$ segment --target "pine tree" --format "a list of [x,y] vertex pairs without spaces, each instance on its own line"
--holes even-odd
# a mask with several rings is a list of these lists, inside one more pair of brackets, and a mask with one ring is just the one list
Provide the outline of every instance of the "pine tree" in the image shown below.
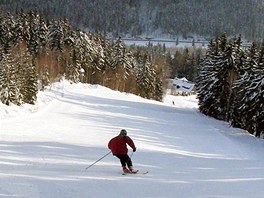
[[19,88],[20,94],[22,95],[22,99],[23,103],[34,104],[37,98],[38,87],[38,83],[36,66],[32,56],[26,51],[25,51],[18,56],[17,57],[16,63],[18,70],[19,68],[20,72],[18,72],[18,79],[17,84]]
[[70,53],[71,61],[67,66],[66,71],[66,75],[67,79],[68,79],[73,82],[76,83],[80,82],[80,72],[81,66],[77,57],[76,51],[74,48]]
[[105,71],[106,63],[107,49],[104,48],[109,46],[107,45],[110,45],[108,41],[107,43],[105,40],[106,39],[102,34],[98,33],[99,34],[93,34],[91,35],[91,39],[93,43],[92,46],[93,46],[92,51],[93,57],[94,57],[91,63],[93,67],[93,76],[91,83],[100,83],[102,80],[102,75]]
[[3,50],[0,45],[0,101],[1,103],[4,99],[2,98],[4,94],[2,93],[4,89],[3,84],[4,86],[4,65],[5,67],[4,56]]
[[248,92],[249,87],[250,89],[251,83],[255,77],[254,71],[257,64],[257,49],[255,43],[253,43],[251,47],[246,53],[247,58],[243,62],[243,66],[239,77],[235,83],[234,84],[233,89],[236,90],[236,94],[234,98],[234,102],[233,107],[231,112],[232,114],[232,118],[231,123],[233,126],[240,127],[252,132],[255,129],[251,129],[251,118],[252,116],[250,112],[252,111],[251,104],[251,96]]
[[122,90],[119,91],[131,92],[134,93],[136,85],[136,79],[135,70],[137,63],[135,58],[132,52],[131,51],[125,54],[125,60],[124,68],[125,74],[124,72],[123,79],[124,81],[123,86],[124,86]]
[[28,26],[28,28],[25,33],[24,37],[26,40],[28,47],[29,52],[33,55],[34,55],[34,59],[46,46],[48,41],[48,29],[44,20],[40,15],[35,12],[31,11],[29,11],[24,19],[27,21],[23,23],[26,23]]
[[0,20],[0,45],[2,46],[4,54],[5,53],[9,53],[13,44],[14,44],[14,37],[15,33],[11,30],[14,30],[15,23],[13,17],[9,14],[6,15],[1,17]]
[[162,101],[163,95],[163,90],[162,77],[162,73],[161,69],[160,71],[157,71],[157,69],[155,69],[154,82],[153,81],[154,85],[153,94],[151,95],[153,95],[152,99],[159,101]]
[[259,137],[263,132],[262,125],[263,127],[263,121],[261,120],[263,117],[263,106],[262,102],[263,94],[263,52],[263,45],[260,51],[257,51],[256,47],[253,43],[249,53],[249,60],[246,71],[242,79],[245,81],[240,84],[242,84],[241,89],[241,93],[242,97],[240,97],[243,105],[239,108],[239,112],[245,114],[242,114],[240,123],[243,128],[247,130],[251,133]]
[[126,69],[126,67],[130,68],[130,64],[127,62],[126,58],[126,48],[120,36],[115,42],[113,46],[112,53],[112,60],[111,65],[112,69],[115,74],[115,82],[114,89],[119,90],[121,85],[123,82],[123,80],[127,78],[128,74],[127,71],[130,69]]
[[63,38],[64,38],[63,31],[60,21],[52,20],[48,27],[48,39],[49,45],[52,50],[57,50],[59,51],[63,49],[63,43],[64,45]]
[[251,118],[251,124],[254,131],[251,131],[256,135],[254,136],[259,137],[264,134],[264,107],[263,103],[264,93],[264,73],[262,72],[258,74],[257,74],[255,78],[251,84],[251,89],[249,90],[251,94],[252,98],[251,100],[252,106],[251,104],[252,110],[250,111],[250,115],[254,115]]
[[13,59],[10,54],[5,54],[1,61],[2,70],[1,89],[1,95],[0,97],[3,104],[10,105],[11,103],[18,104],[19,104],[20,101],[17,100],[18,92],[16,84],[16,72]]
[[228,41],[225,33],[218,39],[216,39],[215,44],[211,43],[208,53],[205,58],[201,63],[200,76],[197,80],[198,94],[199,102],[200,106],[200,110],[206,114],[222,120],[229,121],[230,117],[230,111],[234,98],[233,85],[237,78],[238,78],[239,68],[237,68],[241,66],[238,60],[236,60],[236,53],[239,53],[240,49],[240,39],[235,39]]
[[197,93],[199,108],[200,111],[206,115],[210,116],[214,116],[219,114],[219,112],[218,108],[213,104],[216,102],[217,98],[217,93],[213,91],[215,88],[218,81],[217,75],[218,71],[218,68],[214,65],[218,64],[221,59],[220,54],[218,39],[214,39],[216,40],[211,40],[206,54],[204,58],[200,62],[198,70],[199,74],[196,80]]
[[138,64],[136,70],[136,78],[138,90],[138,94],[141,96],[145,98],[151,98],[151,90],[153,83],[154,78],[152,77],[153,73],[150,67],[151,67],[151,63],[150,63],[147,55],[142,55],[138,60]]
[[24,87],[25,85],[25,92],[23,96],[23,100],[25,103],[34,104],[37,98],[38,89],[37,76],[36,65],[35,63],[29,64],[31,63],[26,63],[25,68],[26,66],[27,71],[27,75],[26,77]]
[[257,93],[256,97],[254,97],[254,102],[253,107],[256,111],[254,118],[255,118],[256,124],[256,129],[255,134],[258,138],[259,137],[264,135],[264,107],[263,103],[264,93],[264,52],[264,42],[262,42],[261,48],[259,51],[258,61],[257,62],[258,66],[256,70],[257,74],[256,79],[254,80],[256,84],[257,85],[256,90],[259,90],[255,93]]
[[49,78],[50,80],[48,68],[49,67],[45,66],[43,72],[43,74],[41,76],[41,90],[44,90],[46,86],[48,86],[50,82]]

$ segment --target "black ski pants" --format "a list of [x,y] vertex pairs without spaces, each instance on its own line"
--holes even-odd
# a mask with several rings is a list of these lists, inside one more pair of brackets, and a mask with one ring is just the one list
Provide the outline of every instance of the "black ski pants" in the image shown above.
[[118,158],[119,158],[122,166],[123,167],[127,165],[127,167],[131,167],[132,166],[132,162],[130,157],[126,154],[125,155],[123,154],[116,154],[118,155],[114,155]]

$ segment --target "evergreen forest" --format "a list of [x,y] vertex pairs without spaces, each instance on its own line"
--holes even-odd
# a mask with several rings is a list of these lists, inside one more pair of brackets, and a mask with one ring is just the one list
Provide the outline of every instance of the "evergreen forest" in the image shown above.
[[0,101],[7,105],[13,104],[20,105],[23,103],[35,104],[37,91],[43,89],[51,82],[65,78],[75,83],[80,81],[95,84],[100,84],[108,87],[112,89],[136,94],[146,98],[157,100],[161,100],[163,95],[163,82],[165,78],[166,68],[161,63],[165,62],[165,56],[158,56],[165,50],[160,46],[149,49],[132,46],[129,50],[119,38],[114,41],[109,41],[103,34],[75,30],[67,19],[59,20],[46,20],[35,11],[31,11],[25,12],[21,11],[13,15],[6,13],[1,13],[0,18]]
[[264,18],[264,6],[262,0],[176,0],[83,0],[61,0],[57,1],[51,0],[0,0],[0,9],[14,13],[20,10],[36,10],[43,16],[50,20],[55,19],[68,18],[71,23],[75,27],[95,32],[96,31],[110,33],[115,39],[119,36],[129,35],[135,37],[143,35],[150,37],[162,34],[170,35],[174,37],[182,36],[186,38],[191,35],[199,35],[210,39],[225,31],[230,35],[236,35],[240,34],[246,39],[250,41],[255,40],[260,40],[263,38]]
[[263,103],[264,95],[264,43],[260,44],[252,43],[251,48],[245,48],[241,47],[241,37],[228,38],[226,33],[212,40],[205,55],[199,65],[198,74],[196,81],[197,91],[198,91],[199,107],[200,111],[206,115],[229,122],[232,126],[244,129],[258,137],[264,136],[264,107]]

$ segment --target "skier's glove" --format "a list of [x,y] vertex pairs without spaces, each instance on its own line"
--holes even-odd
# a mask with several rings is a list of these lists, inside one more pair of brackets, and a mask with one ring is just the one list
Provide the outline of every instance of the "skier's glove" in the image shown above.
[[134,147],[133,152],[136,152],[136,148],[135,149]]

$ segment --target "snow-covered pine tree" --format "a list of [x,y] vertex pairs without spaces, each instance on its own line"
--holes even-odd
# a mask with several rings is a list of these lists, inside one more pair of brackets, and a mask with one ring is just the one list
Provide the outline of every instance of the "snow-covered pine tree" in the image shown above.
[[16,104],[20,104],[19,98],[18,96],[19,92],[16,85],[16,69],[14,63],[14,61],[10,54],[11,53],[8,53],[4,55],[1,61],[2,69],[1,89],[1,95],[0,97],[3,104],[9,105],[12,103]]
[[4,59],[3,61],[4,57],[3,57],[4,55],[3,50],[1,46],[0,47],[0,102],[4,101],[2,99],[2,93],[3,89],[4,89],[2,85],[3,85],[4,81]]
[[63,39],[64,45],[72,46],[74,42],[75,38],[74,39],[75,35],[75,34],[72,28],[68,19],[66,18],[64,18],[60,23],[62,28],[63,34]]
[[22,96],[22,101],[23,103],[34,104],[37,98],[36,97],[38,90],[37,74],[36,65],[32,63],[34,63],[33,57],[27,51],[23,51],[19,54],[15,56],[16,68],[17,66],[18,71],[17,82],[17,86],[19,89],[19,91]]
[[101,45],[103,50],[103,61],[102,61],[101,84],[105,86],[109,86],[109,74],[113,73],[112,72],[111,66],[112,58],[111,53],[112,55],[112,44],[105,36],[101,35],[100,38]]
[[128,74],[126,68],[130,66],[127,61],[126,58],[126,48],[120,36],[115,42],[113,45],[112,54],[112,59],[111,66],[113,71],[115,75],[113,79],[114,87],[114,89],[119,90],[120,86],[124,83],[123,80],[127,78]]
[[39,33],[38,30],[38,18],[37,20],[38,14],[37,16],[32,13],[30,13],[29,25],[30,27],[29,31],[30,37],[28,44],[28,49],[30,53],[35,55],[36,54],[39,52],[40,48],[39,42],[38,39],[39,39],[38,34]]
[[197,78],[198,96],[200,107],[201,112],[214,117],[218,119],[228,121],[230,117],[230,110],[232,103],[234,97],[232,88],[235,81],[238,77],[238,66],[235,61],[235,57],[234,46],[236,46],[236,51],[239,51],[240,46],[239,39],[227,40],[226,34],[222,34],[222,35],[218,40],[217,38],[213,47],[213,52],[211,46],[209,49],[209,53],[201,63],[200,67],[200,76]]
[[38,53],[39,54],[41,50],[43,50],[47,44],[48,40],[47,38],[48,36],[48,29],[44,20],[40,15],[35,12],[31,11],[29,11],[24,19],[26,24],[28,25],[28,29],[26,30],[24,38],[27,38],[28,51],[33,55],[34,59]]
[[17,97],[19,93],[19,92],[16,86],[16,69],[15,67],[13,58],[11,54],[11,48],[15,41],[15,31],[14,33],[15,27],[15,22],[12,16],[8,14],[6,15],[1,15],[0,26],[0,45],[2,50],[1,55],[1,68],[2,72],[1,87],[1,95],[0,97],[3,104],[9,105],[10,103],[19,104],[19,97]]
[[252,82],[251,84],[252,86],[250,90],[249,91],[251,92],[252,96],[251,102],[252,102],[250,114],[253,115],[251,119],[251,128],[255,130],[253,131],[252,132],[256,135],[254,136],[259,137],[264,134],[264,106],[263,102],[264,94],[264,73],[262,72],[260,73],[258,73],[255,78]]
[[249,75],[247,79],[243,78],[247,82],[242,82],[245,84],[243,92],[242,103],[243,104],[239,109],[241,113],[245,113],[240,117],[242,117],[241,124],[242,122],[242,127],[258,137],[264,132],[263,130],[264,122],[263,123],[264,116],[264,112],[263,114],[264,108],[263,104],[264,90],[264,71],[263,64],[264,56],[263,58],[264,52],[264,48],[263,43],[261,49],[257,51],[253,44],[250,51],[250,59],[251,67],[247,71]]
[[205,56],[201,61],[199,65],[198,71],[198,75],[196,81],[197,93],[199,108],[200,111],[206,115],[215,117],[214,116],[219,114],[218,106],[217,108],[214,103],[217,99],[216,93],[213,91],[215,88],[218,81],[217,72],[218,74],[218,69],[215,65],[219,63],[221,59],[218,40],[217,38],[212,40],[211,40],[208,46],[208,49]]
[[15,24],[13,17],[9,14],[1,16],[0,17],[0,45],[2,46],[4,54],[5,53],[10,53],[11,46],[13,45],[14,39],[14,32],[13,32]]
[[76,83],[81,81],[80,80],[80,73],[81,65],[80,63],[83,56],[82,54],[77,52],[81,51],[81,46],[80,37],[77,37],[77,35],[72,29],[72,28],[67,19],[63,19],[65,20],[61,21],[61,26],[64,34],[63,41],[64,45],[63,52],[63,57],[65,64],[65,77],[69,80]]
[[153,74],[153,70],[151,70],[151,64],[150,62],[147,54],[143,55],[140,55],[137,60],[138,62],[136,69],[136,77],[138,93],[141,96],[145,98],[151,98],[151,91],[152,91],[154,86],[153,85],[154,78]]
[[233,86],[233,90],[235,90],[236,94],[234,98],[234,102],[232,107],[231,114],[232,119],[230,120],[232,125],[236,127],[239,127],[247,130],[252,133],[255,130],[252,128],[251,119],[253,115],[252,114],[252,109],[251,104],[252,106],[251,97],[251,93],[249,92],[248,91],[252,85],[251,82],[254,80],[255,76],[255,71],[254,73],[256,67],[258,58],[257,55],[257,48],[255,43],[252,43],[250,49],[246,51],[246,57],[247,57],[243,62],[242,70],[240,70],[240,75],[236,82],[235,82]]
[[78,62],[82,68],[83,68],[85,73],[84,80],[85,82],[94,83],[98,82],[96,76],[96,75],[104,70],[105,55],[104,50],[99,40],[94,34],[81,31],[77,33],[75,41],[74,48]]
[[62,26],[62,22],[57,20],[53,20],[49,23],[48,28],[47,48],[50,50],[48,57],[49,59],[49,70],[50,78],[56,78],[58,79],[65,71],[66,64],[65,63],[63,57],[64,41],[64,34]]
[[39,50],[43,50],[47,45],[48,41],[48,28],[46,23],[42,16],[39,16],[37,30],[38,28],[38,40]]
[[154,78],[153,82],[154,86],[152,97],[152,99],[159,101],[162,101],[163,95],[163,91],[162,76],[162,70],[158,71],[157,68],[152,68],[155,70],[154,74]]
[[219,82],[221,82],[219,87],[220,95],[220,102],[219,106],[221,106],[222,112],[222,116],[221,114],[220,119],[222,119],[226,121],[229,121],[230,117],[230,111],[233,101],[234,96],[233,87],[234,83],[237,79],[239,75],[239,71],[241,70],[241,64],[237,58],[241,54],[236,54],[241,52],[241,39],[239,36],[238,38],[230,39],[230,40],[226,45],[226,47],[223,52],[223,57],[224,63],[222,67],[221,67],[219,71],[218,76],[220,80]]
[[26,43],[28,43],[30,38],[29,30],[30,28],[29,23],[28,14],[22,11],[18,12],[17,15],[16,20],[18,25],[21,26],[21,34],[22,40]]
[[52,20],[48,27],[48,39],[49,47],[53,50],[62,50],[63,48],[63,30],[61,26],[60,21],[54,20]]
[[106,37],[99,33],[95,34],[91,34],[92,46],[92,53],[94,58],[93,58],[92,62],[93,70],[91,83],[100,83],[102,80],[102,76],[105,71],[106,65],[105,66],[106,62],[107,50],[105,50],[105,47],[108,47],[110,44],[110,42],[106,42]]
[[244,49],[241,47],[242,43],[241,39],[241,35],[240,34],[237,38],[235,37],[232,41],[232,46],[233,46],[231,58],[232,58],[232,67],[229,68],[228,76],[227,77],[227,81],[229,85],[228,87],[229,89],[229,95],[226,97],[228,98],[227,103],[227,116],[225,120],[231,122],[232,122],[232,120],[236,119],[236,116],[232,115],[234,114],[233,108],[234,110],[234,106],[236,106],[235,101],[236,103],[235,98],[239,90],[236,89],[235,86],[236,81],[238,80],[240,76],[243,71],[244,64],[246,57]]
[[79,77],[79,73],[80,67],[81,66],[84,68],[85,74],[84,73],[85,82],[89,82],[89,71],[88,73],[89,68],[91,65],[91,55],[89,51],[90,51],[90,42],[91,42],[88,36],[84,32],[80,31],[81,32],[77,32],[76,38],[74,44],[74,49],[71,50],[70,54],[71,58],[71,62],[69,67],[68,68],[71,74],[70,74],[72,79],[74,75],[77,79],[77,74]]
[[40,85],[40,89],[42,90],[46,89],[44,88],[49,85],[50,81],[49,78],[50,80],[48,68],[47,66],[44,66],[42,75],[41,76],[41,80],[40,78],[41,82]]
[[[72,58],[72,54],[76,52],[75,48],[74,44],[75,46],[76,35],[67,19],[65,19],[61,21],[61,25],[63,32],[63,46],[64,46],[61,52],[62,54],[62,58],[61,56],[62,62],[62,66],[64,67],[65,77],[68,78],[68,75],[72,67],[73,62],[74,62]],[[79,78],[78,82],[80,81],[80,77],[77,78]],[[71,76],[70,78],[72,78]]]
[[263,102],[264,94],[264,42],[262,42],[261,49],[259,50],[258,63],[257,61],[258,67],[256,68],[257,76],[256,74],[256,79],[254,80],[257,85],[257,88],[256,88],[258,91],[256,97],[254,97],[254,102],[253,107],[256,111],[255,117],[253,118],[256,118],[256,129],[255,134],[258,138],[259,137],[264,135],[264,106]]
[[130,51],[125,54],[125,63],[124,67],[125,75],[123,77],[124,82],[123,85],[123,90],[119,90],[122,91],[134,93],[135,92],[136,82],[135,70],[137,63],[135,58],[132,52]]
[[80,72],[81,66],[79,62],[79,60],[77,56],[76,51],[75,49],[72,49],[70,53],[70,61],[66,68],[66,78],[75,83],[81,82],[80,81]]
[[26,56],[25,58],[26,58],[24,67],[25,66],[27,74],[25,77],[26,77],[24,87],[25,85],[25,91],[23,95],[23,100],[25,103],[34,104],[35,104],[37,98],[38,88],[37,73],[36,64],[33,60],[33,64],[31,60],[27,60]]

